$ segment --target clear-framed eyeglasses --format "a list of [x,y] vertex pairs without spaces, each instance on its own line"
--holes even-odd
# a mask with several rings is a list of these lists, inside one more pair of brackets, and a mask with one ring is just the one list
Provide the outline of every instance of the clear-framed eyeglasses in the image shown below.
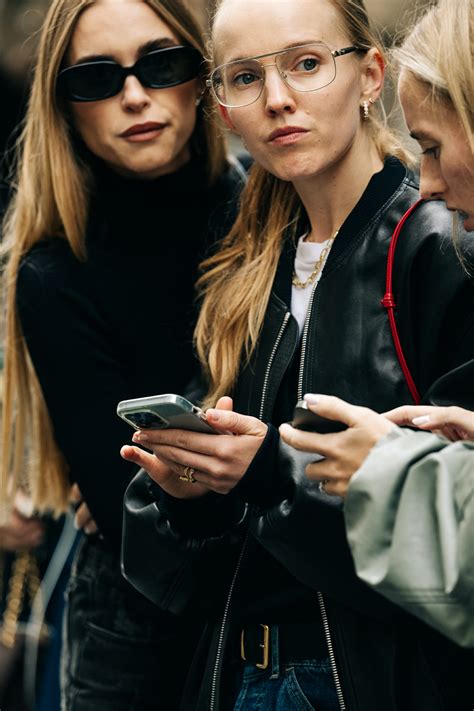
[[[357,46],[351,46],[336,50],[331,50],[323,43],[318,42],[293,47],[280,51],[238,60],[218,66],[211,74],[207,84],[212,90],[218,102],[223,106],[229,108],[239,108],[253,103],[259,99],[264,89],[266,70],[270,67],[275,67],[283,80],[290,88],[300,92],[313,92],[321,89],[332,83],[336,76],[336,58],[358,51],[366,51]],[[268,57],[276,57],[273,64],[263,64],[260,60]]]

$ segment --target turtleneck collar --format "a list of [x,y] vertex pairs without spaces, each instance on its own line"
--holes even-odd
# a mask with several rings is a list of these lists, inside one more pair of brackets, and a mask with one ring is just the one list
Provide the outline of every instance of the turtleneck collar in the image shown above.
[[88,239],[89,245],[105,246],[121,250],[126,242],[129,249],[135,241],[137,251],[146,243],[152,242],[158,238],[158,233],[167,233],[191,229],[194,220],[197,228],[200,221],[200,215],[208,208],[205,204],[205,192],[208,190],[204,164],[194,157],[178,171],[150,180],[135,179],[127,176],[121,176],[104,163],[96,161],[92,166],[94,180],[91,187]]

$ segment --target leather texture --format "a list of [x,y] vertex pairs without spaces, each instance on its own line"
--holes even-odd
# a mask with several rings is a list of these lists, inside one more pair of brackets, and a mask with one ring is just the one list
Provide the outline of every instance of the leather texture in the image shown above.
[[[353,711],[471,711],[473,704],[468,671],[473,659],[367,587],[357,576],[346,537],[341,503],[324,495],[304,475],[305,457],[280,444],[266,463],[260,456],[258,465],[268,470],[266,485],[254,483],[248,471],[239,495],[222,497],[217,509],[228,524],[211,535],[179,531],[160,496],[142,471],[130,485],[125,500],[123,571],[128,580],[157,604],[177,613],[204,594],[225,601],[220,581],[227,576],[229,586],[247,528],[250,533],[243,556],[248,561],[254,549],[262,546],[296,578],[314,591],[315,611],[318,615],[316,591],[323,591],[346,708]],[[330,255],[314,299],[303,367],[302,392],[329,393],[380,411],[412,402],[397,358],[386,313],[379,301],[384,297],[386,259],[391,236],[402,215],[418,198],[418,185],[406,170],[383,205],[357,231],[345,233]],[[452,220],[442,204],[426,202],[409,220],[398,243],[394,272],[398,328],[408,363],[423,398],[432,403],[460,400],[474,408],[474,286],[462,271],[451,244]],[[282,384],[298,353],[298,328],[286,302],[291,277],[293,244],[285,245],[260,340],[249,365],[241,372],[234,394],[234,410],[272,420]],[[211,648],[208,658],[197,663],[182,709],[210,709],[210,681],[216,670],[214,661],[220,638],[218,627],[208,629],[202,648]],[[225,691],[216,695],[214,709],[226,709]],[[292,409],[298,397],[295,391],[293,401],[284,404]],[[261,499],[267,486],[268,505]],[[258,553],[251,563],[258,569]],[[224,625],[222,639],[229,633]]]

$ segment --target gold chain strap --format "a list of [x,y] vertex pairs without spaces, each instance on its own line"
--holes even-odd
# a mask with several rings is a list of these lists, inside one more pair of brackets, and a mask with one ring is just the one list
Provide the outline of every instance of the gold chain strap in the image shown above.
[[[32,603],[40,587],[40,577],[37,562],[32,553],[26,551],[17,553],[12,567],[6,600],[6,605],[3,617],[3,624],[0,630],[0,643],[9,648],[14,646],[17,632],[19,620],[23,607],[24,598],[27,591],[30,602]],[[1,591],[3,587],[3,576],[4,560],[1,567],[2,575],[0,590]]]

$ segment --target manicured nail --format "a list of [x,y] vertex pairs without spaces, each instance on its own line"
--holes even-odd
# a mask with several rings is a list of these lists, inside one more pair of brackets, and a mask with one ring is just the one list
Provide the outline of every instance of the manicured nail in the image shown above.
[[148,436],[142,432],[141,431],[139,432],[135,432],[133,435],[132,440],[135,442],[139,442],[146,441],[148,438]]
[[430,422],[430,418],[429,414],[424,416],[417,417],[413,419],[412,418],[412,423],[417,426],[426,424]]
[[320,396],[316,394],[313,394],[309,393],[304,395],[304,400],[309,404],[313,405],[317,405],[320,401]]
[[221,418],[221,414],[218,410],[212,409],[211,409],[207,411],[206,415],[207,417],[209,416],[215,421],[219,421]]

